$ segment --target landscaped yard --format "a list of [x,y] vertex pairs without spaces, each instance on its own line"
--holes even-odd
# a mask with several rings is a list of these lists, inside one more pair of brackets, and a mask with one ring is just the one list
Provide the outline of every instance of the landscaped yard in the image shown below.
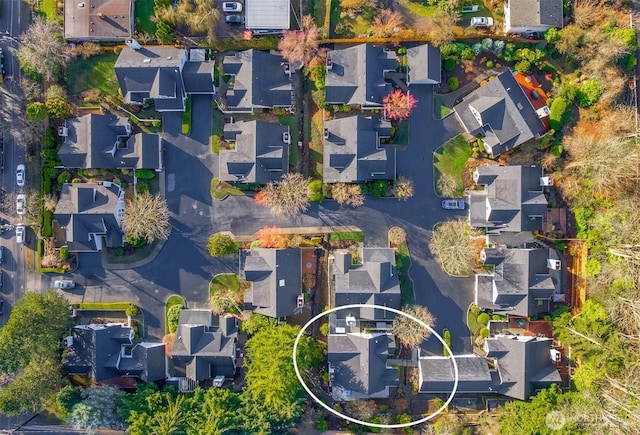
[[156,31],[156,24],[151,19],[154,15],[154,0],[137,0],[135,4],[135,31],[139,33],[143,32],[153,37]]
[[111,96],[118,96],[119,88],[115,75],[114,66],[117,56],[115,53],[106,53],[101,55],[92,57],[88,59],[77,58],[66,70],[68,90],[71,95],[79,95],[83,92],[87,92],[91,91],[96,92],[98,97]]
[[434,154],[434,186],[436,193],[441,195],[437,188],[437,182],[442,174],[450,174],[456,177],[458,185],[457,196],[462,196],[463,192],[463,184],[462,175],[465,165],[471,154],[471,149],[464,137],[462,135],[458,135],[440,147]]
[[118,302],[108,303],[105,302],[101,303],[85,303],[73,304],[73,308],[92,310],[125,310],[132,304],[129,302]]
[[439,95],[435,94],[434,97],[434,117],[437,119],[442,119],[451,113],[452,111],[450,108],[445,106],[444,103]]
[[130,253],[126,253],[126,248],[115,248],[107,250],[107,259],[108,263],[117,264],[130,264],[147,258],[154,250],[158,242],[154,242],[135,249]]
[[218,178],[213,178],[211,182],[211,194],[214,200],[224,200],[227,196],[232,195],[243,195],[242,191],[225,182],[220,182]]
[[364,242],[364,236],[362,232],[353,231],[355,232],[335,232],[330,234],[330,241],[343,241],[352,240],[355,242]]
[[177,326],[177,318],[174,317],[171,321],[169,318],[169,311],[171,307],[175,306],[179,306],[185,308],[186,306],[185,300],[181,296],[175,295],[171,295],[167,300],[165,304],[165,317],[167,332],[170,333],[174,331]]
[[41,12],[45,14],[48,20],[55,21],[57,16],[56,11],[56,6],[57,0],[41,0],[39,8]]
[[240,283],[237,275],[233,274],[219,274],[214,277],[211,281],[209,290],[211,295],[217,292],[228,290],[236,291],[240,289]]
[[408,7],[413,14],[424,17],[433,17],[437,10],[437,6],[425,6],[417,2],[409,0],[407,3]]

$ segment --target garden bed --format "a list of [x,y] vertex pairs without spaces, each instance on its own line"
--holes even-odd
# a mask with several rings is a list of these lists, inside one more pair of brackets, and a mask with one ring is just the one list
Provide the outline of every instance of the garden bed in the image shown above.
[[152,253],[159,242],[155,241],[156,242],[139,247],[126,246],[122,248],[107,248],[106,253],[106,262],[112,264],[129,264],[143,260],[148,257]]

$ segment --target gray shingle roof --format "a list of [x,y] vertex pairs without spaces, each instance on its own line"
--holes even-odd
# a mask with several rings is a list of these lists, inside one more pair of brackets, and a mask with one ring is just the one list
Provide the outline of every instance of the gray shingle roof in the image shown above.
[[185,88],[181,73],[186,57],[186,52],[182,49],[170,47],[160,47],[146,46],[137,50],[127,47],[122,49],[115,65],[115,71],[122,94],[126,103],[141,104],[147,99],[154,99],[154,105],[157,111],[184,111]]
[[[73,326],[71,333],[74,342],[67,350],[66,357],[63,366],[68,373],[83,374],[100,383],[122,376],[135,376],[146,382],[161,380],[166,377],[165,362],[165,345],[161,343],[152,343],[133,340],[133,328],[121,324],[92,324]],[[130,348],[128,352],[123,351],[123,346]]]
[[395,51],[387,51],[382,48],[367,44],[360,44],[349,48],[335,50],[327,52],[327,61],[331,68],[327,68],[325,83],[326,102],[330,104],[345,104],[378,107],[382,105],[382,98],[392,90],[392,85],[384,80],[383,74],[385,70],[397,70]]
[[547,201],[539,182],[544,173],[541,168],[529,166],[505,166],[492,165],[477,168],[473,178],[477,184],[487,186],[481,191],[470,191],[469,195],[470,211],[470,225],[475,228],[480,227],[486,227],[489,232],[501,231],[514,232],[542,230],[542,218],[547,208]]
[[330,369],[334,371],[331,375],[331,381],[334,398],[338,400],[346,400],[373,397],[388,397],[387,387],[393,388],[398,386],[398,372],[393,368],[387,368],[388,351],[391,338],[386,334],[377,333],[373,334],[350,333],[337,335],[328,335],[328,358]]
[[395,178],[396,151],[394,147],[380,145],[379,138],[389,136],[390,126],[387,121],[382,121],[376,118],[367,118],[355,116],[331,120],[324,123],[324,127],[326,132],[324,142],[324,160],[323,181],[329,183],[343,182],[352,183],[376,180],[391,180]]
[[235,76],[230,83],[233,83],[233,87],[229,86],[226,93],[227,110],[249,110],[256,108],[289,107],[292,103],[292,85],[289,75],[285,73],[285,62],[280,54],[251,49],[227,56],[223,60],[223,67],[225,75]]
[[133,0],[94,0],[88,1],[64,0],[64,39],[79,40],[86,40],[113,41],[123,40],[131,37],[133,29]]
[[441,82],[441,70],[442,66],[440,49],[428,44],[423,44],[416,47],[409,48],[407,51],[407,82],[409,85],[414,84],[437,84]]
[[509,19],[507,23],[508,28],[517,27],[526,27],[530,26],[535,27],[544,26],[560,28],[563,26],[563,5],[562,0],[509,0],[508,4],[509,12]]
[[[471,393],[488,392],[492,390],[498,382],[496,374],[490,370],[486,359],[473,355],[464,355],[454,357],[457,364],[459,380],[457,388],[457,393]],[[452,359],[448,357],[423,357],[419,359],[419,368],[420,392],[433,394],[444,393],[450,394],[453,389],[455,374]]]
[[161,136],[143,133],[130,136],[130,128],[126,118],[108,114],[103,115],[90,114],[77,118],[65,119],[65,125],[68,134],[58,152],[64,168],[90,168],[109,169],[120,168],[157,169],[161,168]]
[[498,248],[484,248],[484,264],[493,266],[493,275],[476,275],[476,305],[484,309],[490,309],[496,311],[505,311],[512,315],[525,316],[530,316],[550,311],[550,304],[553,294],[561,291],[560,285],[561,281],[560,276],[561,271],[548,268],[547,259],[558,259],[557,253],[553,250],[548,248],[540,249],[510,249],[500,247]]
[[548,338],[498,335],[485,341],[485,349],[488,358],[496,358],[501,384],[496,392],[521,400],[527,400],[535,393],[536,389],[549,387],[553,383],[558,384],[561,380],[560,376],[555,364],[551,358],[550,351],[554,340]]
[[262,248],[253,248],[249,250],[240,251],[240,277],[250,282],[251,288],[246,295],[245,302],[254,312],[268,316],[278,318],[293,315],[297,307],[297,298],[302,292],[302,283],[301,270],[302,254],[299,248],[278,249]]
[[454,106],[454,110],[467,132],[473,135],[481,134],[485,137],[485,147],[494,157],[509,150],[534,137],[545,130],[545,126],[539,118],[524,92],[517,82],[512,72],[506,71],[465,97],[462,102]]
[[210,310],[197,310],[183,309],[180,313],[176,335],[171,356],[176,366],[184,370],[187,377],[196,381],[200,381],[212,378],[218,375],[228,377],[233,376],[236,370],[235,365],[237,336],[238,332],[236,324],[236,319],[232,316],[214,316]]
[[213,70],[215,67],[215,61],[186,61],[182,70],[182,75],[186,93],[189,94],[213,94],[214,90],[213,82],[214,76]]
[[[334,282],[335,305],[339,306],[351,304],[371,304],[400,309],[401,298],[399,281],[395,263],[395,254],[393,248],[362,248],[362,265],[353,265],[351,254],[336,252],[333,270]],[[395,314],[385,310],[377,309],[361,308],[348,311],[344,310],[337,312],[340,318],[352,315],[359,319],[372,320],[391,320],[395,319]]]
[[65,231],[67,244],[71,252],[96,251],[102,246],[101,238],[106,237],[106,247],[118,247],[123,245],[123,234],[120,227],[121,213],[124,208],[124,192],[120,190],[119,186],[111,183],[106,184],[75,183],[77,184],[63,184],[62,192],[54,213],[55,219]]
[[225,125],[225,138],[235,142],[235,150],[221,149],[219,153],[219,178],[223,181],[239,181],[249,183],[266,184],[273,181],[278,181],[284,174],[288,173],[289,145],[283,142],[283,134],[289,132],[289,127],[278,124],[261,121],[249,121]]

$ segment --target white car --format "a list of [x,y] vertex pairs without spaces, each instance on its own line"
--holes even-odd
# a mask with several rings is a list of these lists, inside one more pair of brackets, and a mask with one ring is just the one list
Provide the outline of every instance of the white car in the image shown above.
[[24,194],[18,194],[16,198],[16,210],[18,215],[24,215],[26,211],[26,195]]
[[227,12],[232,13],[230,12],[238,13],[242,11],[242,4],[238,2],[223,2],[222,8],[223,12]]
[[472,17],[471,20],[470,25],[473,27],[491,27],[493,24],[493,18],[491,17]]
[[17,164],[16,175],[16,181],[17,185],[21,187],[25,185],[25,173],[26,169],[24,164],[19,164],[18,166]]
[[16,237],[16,243],[20,244],[24,243],[25,231],[25,226],[23,225],[18,225],[15,227]]
[[59,289],[68,289],[75,288],[76,285],[74,281],[70,280],[56,280],[54,283],[54,288]]

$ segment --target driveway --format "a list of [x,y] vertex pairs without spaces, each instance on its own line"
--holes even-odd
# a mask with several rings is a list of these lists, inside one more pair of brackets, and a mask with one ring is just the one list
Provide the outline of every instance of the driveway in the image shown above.
[[[363,229],[367,246],[386,246],[388,228],[396,225],[405,229],[413,263],[410,272],[415,287],[417,304],[428,306],[437,319],[436,331],[447,328],[451,331],[453,348],[456,353],[468,353],[472,350],[466,325],[466,308],[473,299],[473,279],[451,278],[443,273],[432,257],[427,247],[433,225],[437,222],[462,216],[460,212],[442,209],[433,189],[432,154],[444,142],[460,133],[460,127],[453,117],[435,121],[432,114],[433,90],[431,86],[421,86],[411,90],[419,102],[410,119],[410,145],[398,151],[398,173],[410,177],[415,183],[415,197],[408,201],[368,197],[364,206],[356,209],[338,206],[333,200],[311,205],[307,213],[293,219],[273,217],[267,209],[256,205],[250,197],[232,196],[223,201],[212,201],[209,191],[210,181],[218,172],[217,157],[210,152],[209,137],[211,130],[211,98],[204,96],[193,96],[192,135],[187,137],[180,135],[182,114],[164,115],[165,134],[166,197],[172,216],[173,231],[157,258],[149,264],[132,270],[105,271],[99,264],[83,261],[79,273],[91,279],[100,278],[104,286],[120,289],[121,300],[131,298],[145,310],[146,332],[150,338],[158,339],[163,335],[164,302],[170,294],[177,293],[186,298],[190,307],[207,306],[208,282],[214,274],[225,272],[237,272],[237,257],[233,256],[223,259],[211,259],[206,250],[207,236],[216,231],[231,231],[235,234],[251,234],[266,225],[286,226],[355,225]],[[426,345],[429,350],[441,354],[441,345],[432,340]]]

